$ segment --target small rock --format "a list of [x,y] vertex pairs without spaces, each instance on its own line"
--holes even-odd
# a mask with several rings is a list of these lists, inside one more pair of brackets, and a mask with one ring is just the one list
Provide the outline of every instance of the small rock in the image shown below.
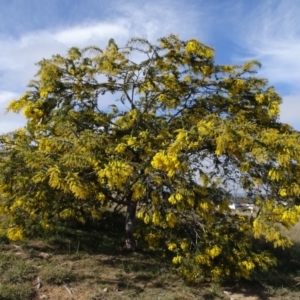
[[103,291],[104,292],[108,292],[108,288],[104,288]]
[[48,299],[50,298],[46,295],[42,295],[41,297],[40,295],[40,299]]

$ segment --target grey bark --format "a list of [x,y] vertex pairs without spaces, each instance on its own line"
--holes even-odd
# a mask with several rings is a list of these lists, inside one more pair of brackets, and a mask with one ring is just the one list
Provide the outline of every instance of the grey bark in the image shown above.
[[131,251],[135,251],[136,247],[136,242],[134,236],[135,229],[136,215],[136,211],[137,203],[133,202],[130,202],[127,206],[126,218],[125,231],[125,246],[124,244],[125,249]]

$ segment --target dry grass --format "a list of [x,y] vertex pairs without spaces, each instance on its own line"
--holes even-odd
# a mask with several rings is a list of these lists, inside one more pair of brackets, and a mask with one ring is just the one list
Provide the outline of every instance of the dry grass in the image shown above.
[[61,300],[68,299],[87,300],[110,299],[199,299],[200,295],[204,299],[213,299],[209,295],[218,295],[218,290],[213,291],[209,288],[186,286],[182,280],[174,275],[167,265],[145,253],[124,254],[126,253],[103,254],[89,253],[85,250],[73,252],[71,248],[66,251],[59,249],[55,249],[44,241],[27,241],[17,245],[10,243],[1,245],[0,267],[1,271],[0,299],[12,300],[47,299],[54,299]]

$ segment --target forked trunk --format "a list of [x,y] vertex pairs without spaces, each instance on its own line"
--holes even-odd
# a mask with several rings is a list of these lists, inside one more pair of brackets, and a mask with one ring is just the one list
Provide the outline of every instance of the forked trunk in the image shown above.
[[130,202],[127,207],[126,217],[125,234],[126,232],[125,239],[125,246],[124,244],[125,249],[131,251],[135,251],[136,247],[136,244],[134,236],[135,227],[136,215],[136,208],[137,204],[134,202]]

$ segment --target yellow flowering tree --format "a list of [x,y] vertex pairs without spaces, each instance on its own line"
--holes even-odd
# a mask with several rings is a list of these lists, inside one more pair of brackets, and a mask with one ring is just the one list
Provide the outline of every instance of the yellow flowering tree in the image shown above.
[[[266,80],[254,76],[259,63],[255,61],[236,66],[214,64],[214,50],[196,40],[182,41],[176,36],[170,35],[153,44],[143,39],[131,39],[122,49],[111,39],[104,50],[93,47],[83,49],[71,48],[66,56],[57,55],[40,61],[37,75],[23,95],[9,104],[8,111],[23,112],[28,121],[25,127],[1,138],[2,148],[0,186],[2,198],[0,209],[9,224],[7,236],[14,240],[24,238],[34,225],[49,230],[61,220],[74,219],[83,224],[88,221],[101,219],[104,212],[110,212],[114,206],[125,206],[125,247],[134,251],[137,239],[144,239],[150,248],[170,257],[177,271],[187,280],[192,281],[202,277],[217,279],[228,277],[249,277],[256,268],[265,269],[276,262],[269,254],[256,250],[251,239],[262,237],[276,246],[286,247],[292,244],[281,232],[278,225],[289,227],[299,221],[300,207],[296,205],[300,194],[300,134],[290,126],[279,122],[280,97]],[[228,207],[232,186],[237,186],[254,199],[259,212],[250,218],[231,214]]]

